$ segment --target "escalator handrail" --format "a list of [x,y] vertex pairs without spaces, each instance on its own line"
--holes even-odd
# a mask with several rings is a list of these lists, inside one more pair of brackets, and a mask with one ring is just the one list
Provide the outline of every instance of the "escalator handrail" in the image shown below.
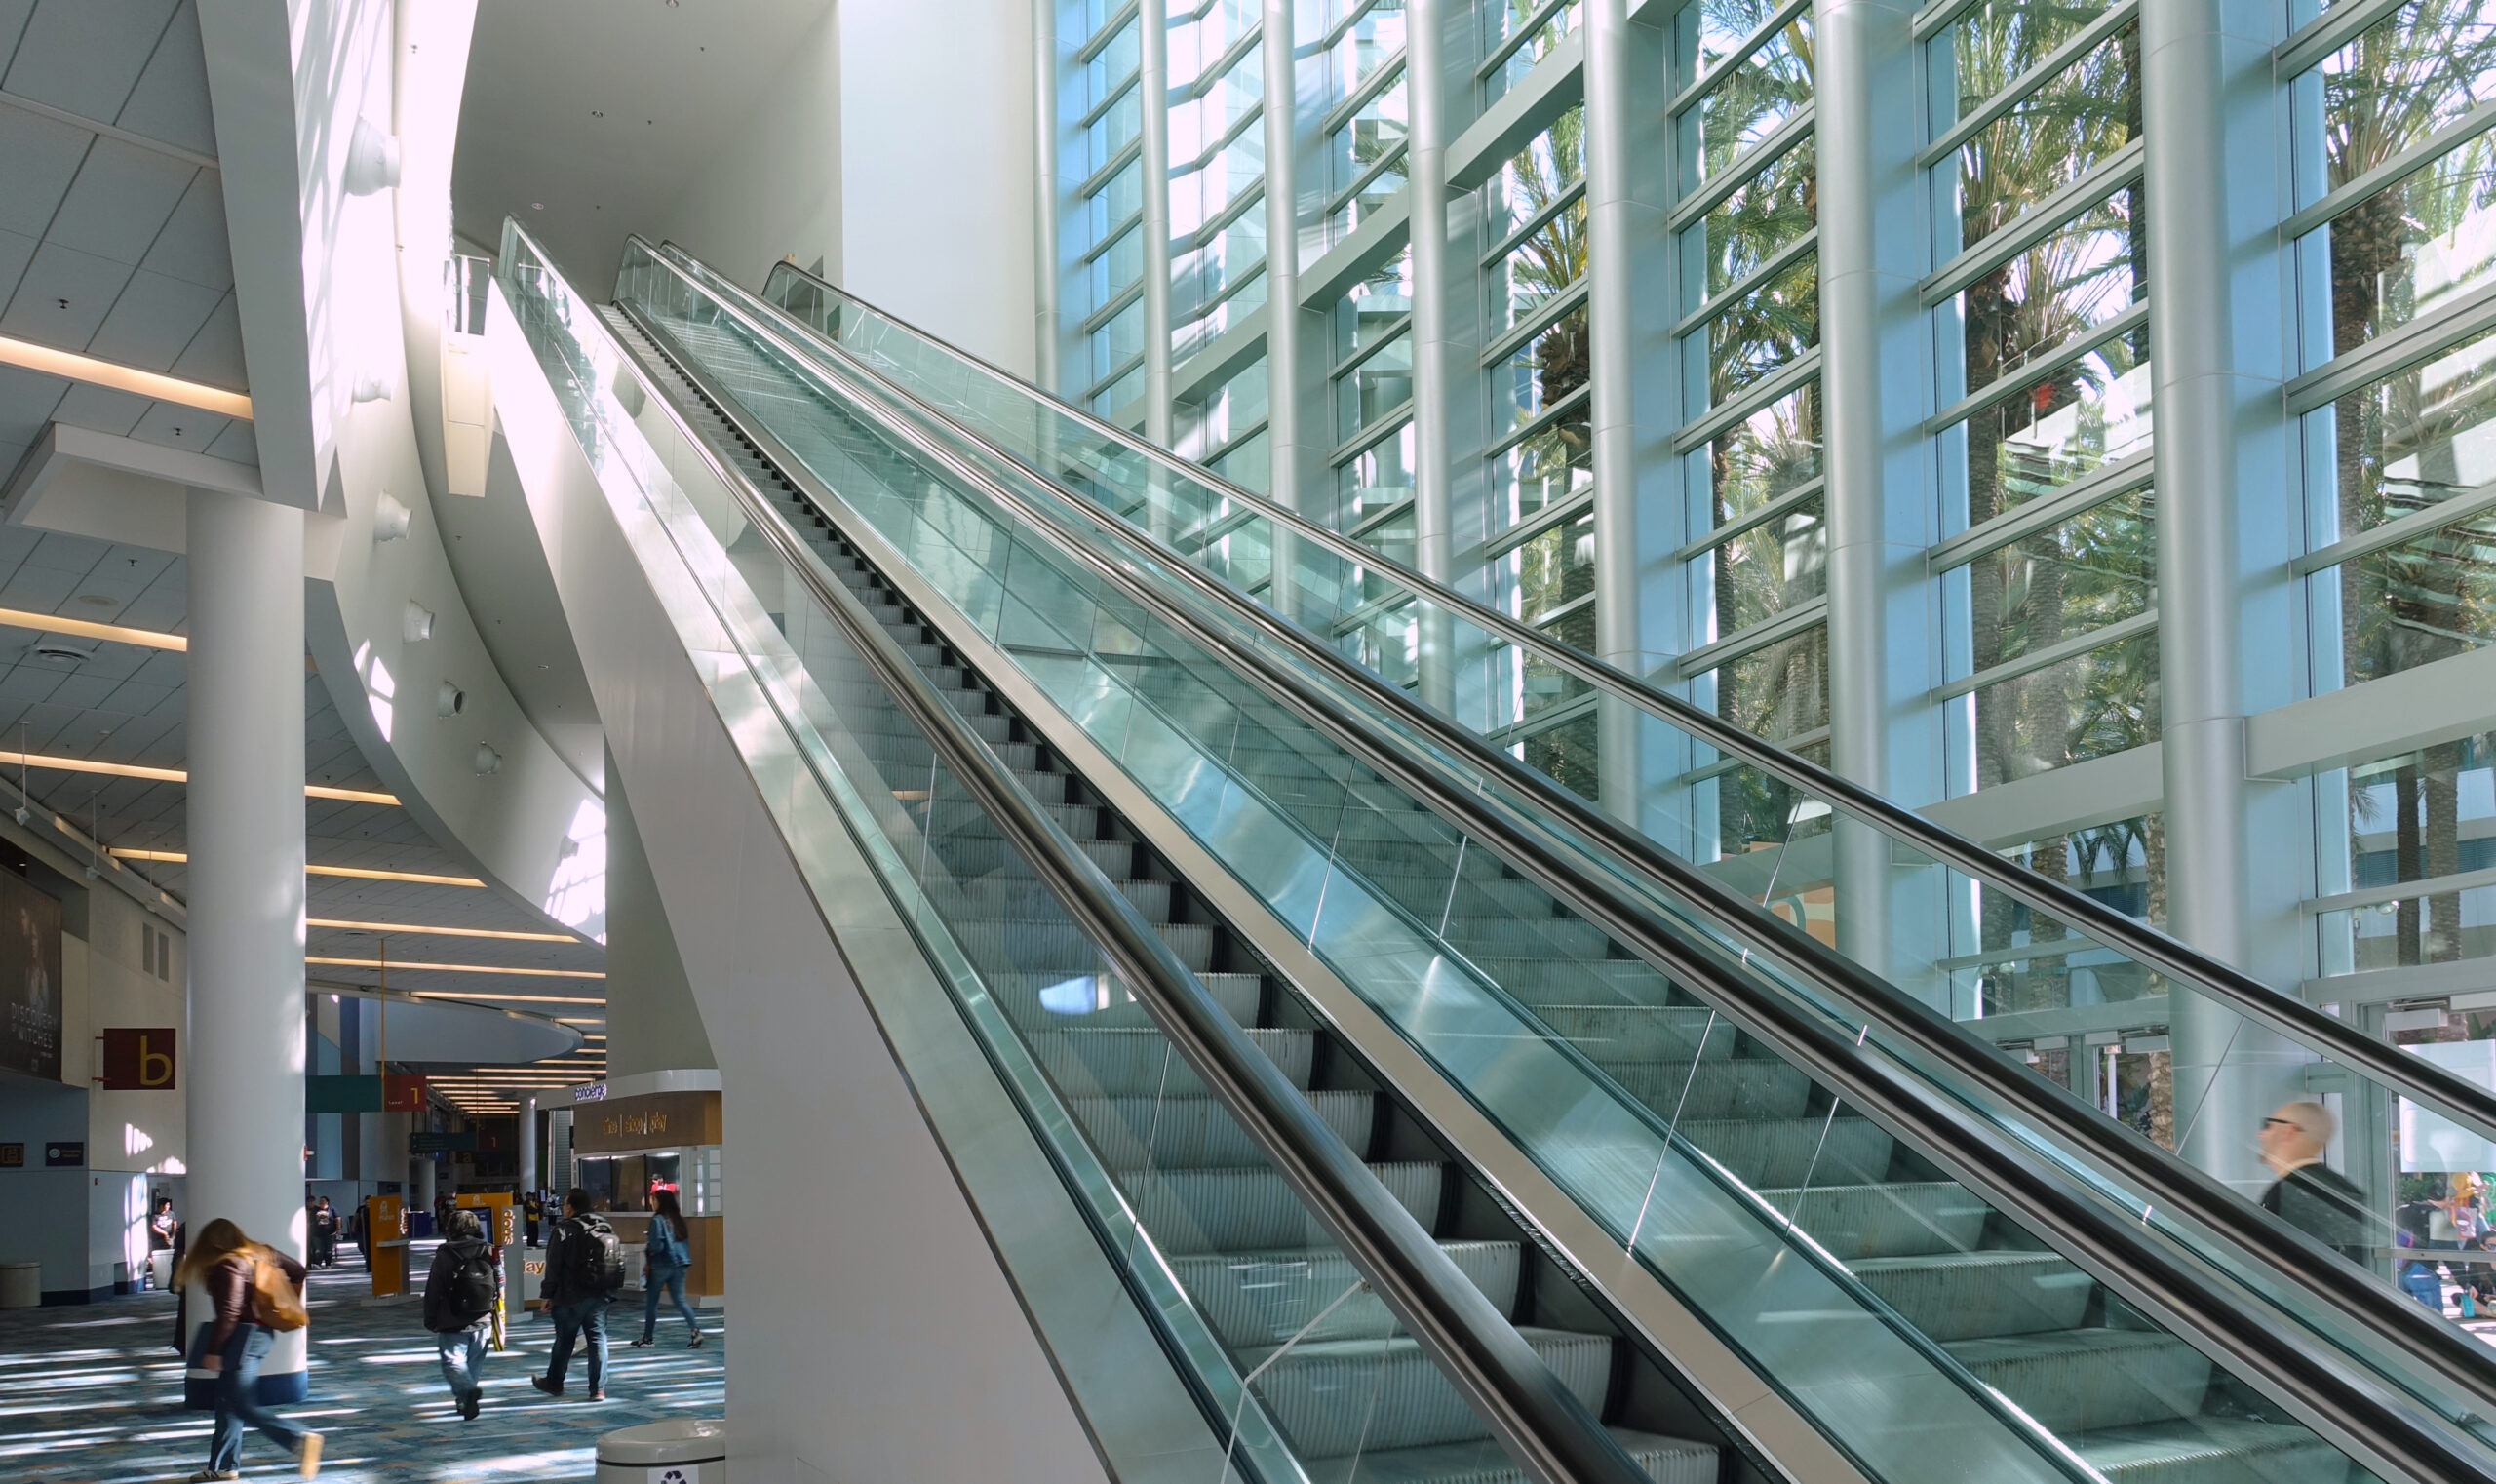
[[[1646,1484],[1644,1474],[1472,1283],[1211,997],[1165,942],[1140,919],[1132,904],[1029,795],[880,627],[860,616],[850,634],[968,788],[1108,956],[1199,1077],[1229,1107],[1359,1269],[1537,1478],[1548,1484]],[[792,554],[804,550],[781,513],[730,481],[754,521],[818,600],[851,626],[838,584]],[[629,305],[627,315],[705,396],[719,402],[725,395],[667,332]],[[769,460],[786,471],[803,467],[765,431],[746,427]]]
[[[1822,766],[1762,741],[1734,724],[1619,668],[1564,644],[1264,495],[1179,457],[789,262],[772,271],[799,278],[869,310],[936,348],[1014,384],[1101,435],[1289,528],[1293,534],[1379,571],[1544,662],[1692,733],[1708,746],[1860,816],[1946,865],[1997,887],[2165,975],[2212,995],[2237,1012],[2364,1072],[2368,1076],[2496,1140],[2496,1094],[2363,1035],[2351,1026],[2074,888],[2026,869]],[[818,341],[855,355],[766,297],[755,300]],[[658,250],[712,272],[670,242]]]
[[[1244,621],[1362,690],[1439,745],[1502,780],[1605,846],[1632,870],[1649,876],[1742,935],[1765,936],[1776,954],[1803,978],[2026,1118],[2051,1138],[2114,1172],[2154,1203],[2214,1231],[2290,1285],[2314,1295],[2344,1319],[2395,1349],[2427,1355],[2491,1410],[2496,1410],[2496,1351],[2302,1231],[2274,1219],[2214,1176],[2110,1119],[2090,1103],[2008,1061],[1992,1042],[1639,834],[1331,649],[1227,584],[1182,562],[1172,570],[1219,599]],[[858,373],[1018,468],[1031,468],[975,432],[959,426],[836,341],[814,336]],[[1078,509],[1087,503],[1038,471],[1031,471]],[[1503,825],[1492,832],[1504,841],[1514,827]],[[1473,809],[1469,790],[1452,795]],[[1009,494],[1018,509],[1034,508]]]
[[[1371,738],[1368,723],[1143,581],[1028,497],[930,442],[899,418],[885,424],[929,458],[1034,525],[1053,544],[1268,688],[1369,763],[1412,790],[1461,826],[1513,848],[1548,888],[1665,969],[1742,1006],[1753,1029],[1856,1102],[1906,1128],[1987,1195],[2089,1253],[2092,1262],[2161,1311],[2162,1319],[2330,1419],[2334,1426],[2418,1477],[2476,1478],[2483,1470],[2398,1402],[2354,1380],[2311,1335],[2257,1323],[2242,1298],[2183,1264],[2101,1206],[2043,1176],[1994,1135],[1965,1125],[1929,1091],[1775,997],[1660,925],[1651,909],[1527,839],[1512,825],[1429,770],[1410,763],[1401,747]],[[2436,1319],[2428,1331],[2384,1320],[2390,1291],[2306,1235],[2253,1216],[2250,1204],[2159,1150],[2183,1174],[2221,1191],[2219,1230],[2248,1229],[2243,1245],[2293,1287],[2320,1288],[2332,1307],[2386,1343],[2427,1346],[2481,1390],[2489,1366],[2476,1342]],[[1944,1018],[1941,1025],[1982,1050],[1973,1069],[2003,1091],[2055,1090]],[[2138,1159],[2101,1115],[2073,1100],[2085,1113],[2079,1127],[2092,1145],[2111,1144],[2126,1166]],[[720,306],[793,362],[810,360],[737,302]],[[1831,953],[1877,1003],[1899,993]],[[1289,643],[1309,643],[1252,601],[1263,630]],[[1686,890],[1730,891],[1682,863]],[[2174,1190],[2179,1209],[2213,1203],[2184,1182]],[[1486,746],[1442,719],[1437,723],[1475,747]],[[2042,1104],[2054,1122],[2071,1115]]]

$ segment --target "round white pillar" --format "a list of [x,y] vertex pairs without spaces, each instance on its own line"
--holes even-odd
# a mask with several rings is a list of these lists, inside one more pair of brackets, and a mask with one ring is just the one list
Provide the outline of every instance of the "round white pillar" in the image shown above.
[[[306,1032],[303,951],[305,915],[303,512],[268,501],[193,489],[186,505],[190,634],[187,660],[188,1010],[187,1183],[193,1234],[214,1218],[232,1219],[251,1236],[300,1259],[306,1250],[303,1150]],[[261,1395],[273,1401],[301,1398],[305,1389],[306,1335],[282,1333],[262,1371]]]
[[532,1091],[522,1094],[519,1101],[518,1137],[518,1188],[522,1196],[538,1188],[536,1125],[538,1107],[538,1094]]

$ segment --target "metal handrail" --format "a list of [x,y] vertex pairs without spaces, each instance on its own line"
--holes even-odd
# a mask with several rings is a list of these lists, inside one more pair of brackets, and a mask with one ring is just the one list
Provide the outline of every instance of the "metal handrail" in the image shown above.
[[[802,560],[788,564],[842,624],[956,773],[1104,951],[1159,1027],[1206,1084],[1235,1114],[1375,1288],[1535,1476],[1548,1484],[1645,1484],[1645,1475],[1482,1294],[1213,999],[1165,942],[1143,923],[1132,904],[1036,803],[877,623],[848,609],[857,600]],[[733,402],[661,328],[625,305],[625,314],[705,397],[724,406]],[[768,501],[749,501],[748,515],[786,557],[804,548]],[[787,473],[804,466],[764,429],[739,424],[767,460]]]
[[[1852,1041],[1754,985],[1727,962],[1664,927],[1653,909],[1537,841],[1469,789],[1449,783],[1371,723],[1143,580],[1051,512],[894,418],[886,426],[935,461],[1048,533],[1055,545],[1265,685],[1340,744],[1405,786],[1462,828],[1497,840],[1549,888],[1668,972],[1715,990],[1765,1038],[1958,1168],[1970,1185],[2086,1251],[2122,1286],[2149,1300],[2169,1323],[2325,1415],[2343,1434],[2428,1478],[2450,1465],[2469,1478],[2481,1472],[2399,1399],[2385,1399],[2307,1333],[2231,1328],[2218,1315],[2242,1312],[2243,1300],[2013,1155],[1993,1130],[1971,1126],[1944,1111],[1928,1087],[1867,1058]],[[1891,1027],[1964,1074],[2128,1174],[2152,1195],[2220,1230],[2295,1287],[2316,1291],[2346,1318],[2396,1347],[2426,1350],[2483,1400],[2496,1398],[2496,1362],[2472,1339],[2376,1282],[2306,1234],[2275,1223],[2204,1173],[2128,1135],[2071,1095],[2008,1063],[1993,1046],[1773,917],[1788,951],[1810,949],[1805,976],[1852,1002],[1921,1011],[1925,1028]],[[1536,775],[1251,602],[1222,589],[1263,634],[1348,671],[1440,742],[1490,767]],[[1757,904],[1647,843],[1668,884],[1724,912],[1758,913]],[[737,303],[720,306],[795,362],[812,361]],[[1620,829],[1570,796],[1555,801],[1581,828]],[[2314,1403],[2317,1386],[2333,1389],[2334,1402]]]
[[[1694,735],[1705,745],[1861,818],[1948,866],[1996,888],[2178,981],[2209,994],[2239,1014],[2365,1073],[2369,1077],[2496,1141],[2496,1094],[2361,1034],[2351,1026],[2086,895],[2011,862],[1851,780],[1750,735],[1715,715],[1549,637],[1243,487],[1179,457],[793,264],[781,263],[773,272],[797,277],[880,317],[938,350],[1013,385],[1118,445],[1221,495],[1254,508],[1297,536],[1378,571],[1561,671]],[[769,299],[748,295],[820,343],[855,356]],[[671,243],[656,250],[745,294]]]

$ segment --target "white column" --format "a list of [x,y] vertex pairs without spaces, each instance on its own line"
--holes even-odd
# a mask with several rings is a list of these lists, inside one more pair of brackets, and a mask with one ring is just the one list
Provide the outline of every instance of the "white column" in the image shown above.
[[[1145,438],[1166,448],[1174,438],[1171,330],[1172,229],[1169,203],[1170,169],[1168,105],[1169,78],[1166,0],[1141,0],[1136,22],[1139,28],[1139,103],[1141,142],[1143,263],[1142,298],[1145,324]],[[1155,514],[1165,520],[1167,511],[1156,503]]]
[[[1296,0],[1265,0],[1261,35],[1265,165],[1269,494],[1293,510],[1322,509],[1327,474],[1326,339],[1323,320],[1303,310],[1298,277],[1302,239],[1301,183],[1305,159],[1314,139],[1314,126],[1302,128],[1295,41]],[[1288,616],[1297,612],[1297,541],[1277,525],[1274,530],[1269,604]],[[1306,178],[1323,177],[1312,169]]]
[[[307,1250],[302,1152],[305,1056],[303,935],[305,915],[303,513],[269,501],[192,489],[188,497],[187,827],[189,898],[188,1210],[194,1234],[213,1219],[231,1219],[253,1237],[300,1258]],[[301,1395],[306,1351],[303,1331],[282,1334],[262,1372],[264,1396]]]
[[[2158,478],[2158,580],[2170,932],[2195,947],[2277,984],[2295,985],[2303,962],[2295,903],[2310,879],[2311,860],[2275,843],[2312,838],[2301,786],[2248,781],[2244,764],[2245,717],[2301,693],[2300,614],[2284,571],[2301,521],[2281,389],[2288,369],[2282,254],[2277,245],[2281,160],[2269,10],[2211,0],[2169,0],[2142,8],[2149,288]],[[2275,1104],[2303,1093],[2303,1053],[2197,996],[2180,996],[2170,1015],[2177,1151],[2222,1178],[2249,1187],[2271,1178],[2255,1154],[2256,1123]]]
[[[1924,697],[1933,683],[1925,554],[1936,534],[1922,428],[1929,372],[1918,283],[1926,270],[1923,195],[1916,174],[1920,98],[1900,81],[1913,74],[1913,5],[1903,0],[1818,0],[1815,20],[1821,331],[1828,562],[1831,760],[1834,770],[1910,806],[1933,801],[1940,794],[1937,740]],[[1882,973],[1904,966],[1946,951],[1927,937],[1892,943],[1902,919],[1925,918],[1900,891],[1885,836],[1843,820],[1836,832],[1839,947],[1851,957]]]
[[1032,0],[1034,109],[1034,215],[1035,268],[1034,382],[1052,393],[1060,392],[1060,214],[1058,78],[1061,62],[1055,0]]
[[523,1195],[539,1187],[535,1130],[538,1111],[538,1094],[532,1091],[521,1095],[519,1105],[518,1188]]
[[[1460,127],[1455,100],[1450,98],[1448,28],[1472,13],[1437,0],[1412,0],[1406,11],[1408,138],[1407,171],[1413,287],[1412,340],[1415,423],[1414,487],[1415,568],[1443,583],[1453,580],[1454,469],[1458,434],[1453,413],[1472,382],[1454,299],[1472,283],[1471,264],[1456,261],[1452,245],[1446,153]],[[1453,628],[1446,613],[1432,604],[1423,610],[1420,662],[1421,700],[1440,711],[1454,711]]]

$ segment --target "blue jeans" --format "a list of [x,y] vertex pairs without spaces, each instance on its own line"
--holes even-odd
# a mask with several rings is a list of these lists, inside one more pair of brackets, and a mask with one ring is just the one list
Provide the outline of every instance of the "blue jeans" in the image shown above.
[[492,1325],[491,1317],[488,1316],[461,1330],[436,1333],[438,1355],[444,1376],[456,1402],[481,1392],[481,1370]]
[[668,1293],[678,1313],[683,1317],[693,1335],[698,1337],[702,1332],[697,1313],[686,1301],[683,1290],[684,1269],[681,1267],[663,1268],[645,1268],[644,1282],[645,1301],[644,1327],[641,1338],[645,1342],[653,1338],[662,1290]]
[[576,1341],[586,1332],[588,1343],[586,1370],[588,1386],[593,1392],[602,1389],[609,1349],[604,1318],[612,1296],[601,1295],[554,1307],[551,1310],[556,1328],[556,1337],[546,1379],[559,1388],[564,1383]]
[[219,1471],[238,1470],[244,1426],[251,1425],[292,1456],[298,1450],[303,1432],[259,1405],[254,1395],[261,1365],[273,1346],[274,1334],[267,1328],[254,1324],[238,1324],[221,1352],[221,1368],[212,1435],[210,1468]]

